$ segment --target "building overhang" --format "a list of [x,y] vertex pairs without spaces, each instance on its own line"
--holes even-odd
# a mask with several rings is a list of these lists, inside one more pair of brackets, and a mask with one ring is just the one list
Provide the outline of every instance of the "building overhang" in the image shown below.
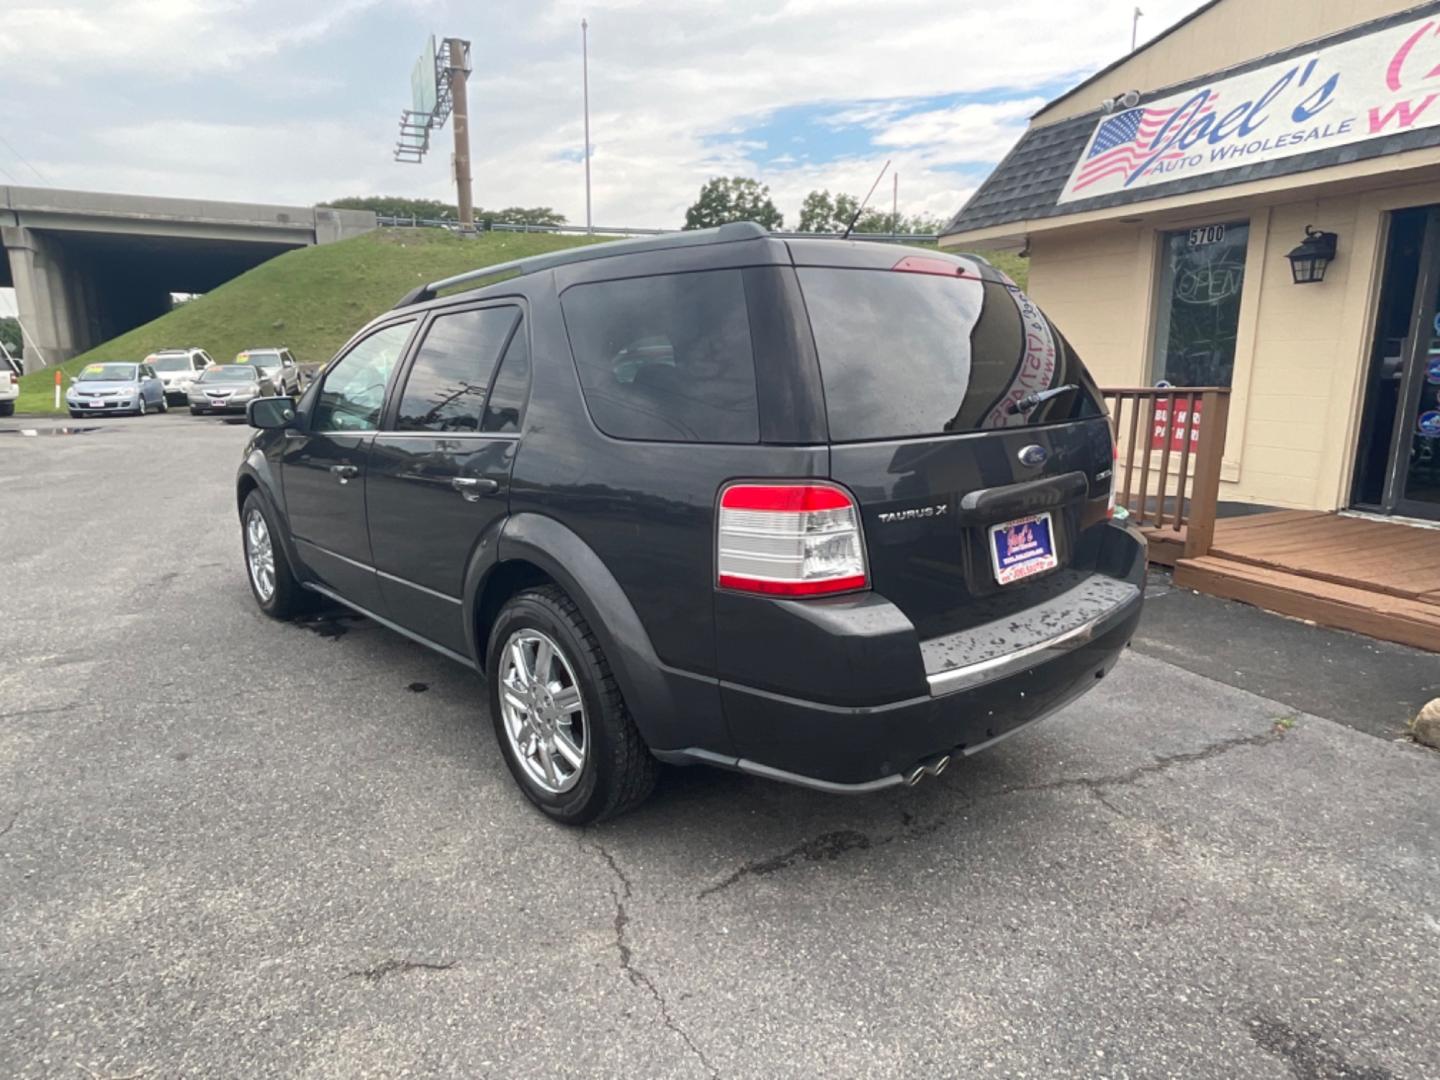
[[1429,146],[1411,151],[1221,187],[1185,192],[1058,215],[1022,219],[941,235],[938,246],[945,249],[967,248],[1022,252],[1033,236],[1120,224],[1137,225],[1148,221],[1238,213],[1248,206],[1276,204],[1428,182],[1440,183],[1440,146]]

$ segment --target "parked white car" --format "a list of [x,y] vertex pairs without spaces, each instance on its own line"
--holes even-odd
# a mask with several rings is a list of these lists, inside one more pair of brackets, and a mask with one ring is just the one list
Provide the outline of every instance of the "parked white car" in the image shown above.
[[21,372],[14,363],[0,352],[0,416],[12,416],[15,409],[15,402],[19,395],[19,380]]
[[180,349],[162,349],[147,357],[146,362],[155,370],[162,382],[167,403],[183,403],[187,398],[192,385],[202,372],[214,364],[212,358],[202,349],[192,347]]

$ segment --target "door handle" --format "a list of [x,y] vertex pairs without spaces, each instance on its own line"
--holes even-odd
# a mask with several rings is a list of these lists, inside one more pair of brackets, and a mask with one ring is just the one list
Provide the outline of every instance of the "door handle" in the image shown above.
[[331,465],[329,472],[338,478],[340,484],[344,485],[351,479],[359,475],[359,467],[352,465]]
[[455,477],[451,481],[451,486],[456,490],[468,501],[476,501],[484,494],[492,494],[498,492],[500,487],[499,482],[491,478]]

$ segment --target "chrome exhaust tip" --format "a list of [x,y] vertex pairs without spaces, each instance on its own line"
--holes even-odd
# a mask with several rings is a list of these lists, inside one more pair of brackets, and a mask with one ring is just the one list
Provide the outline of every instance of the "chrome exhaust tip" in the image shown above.
[[922,765],[917,765],[904,775],[904,780],[907,786],[915,786],[923,777],[928,770]]
[[950,754],[943,754],[925,763],[923,767],[930,775],[938,777],[946,768],[951,760]]

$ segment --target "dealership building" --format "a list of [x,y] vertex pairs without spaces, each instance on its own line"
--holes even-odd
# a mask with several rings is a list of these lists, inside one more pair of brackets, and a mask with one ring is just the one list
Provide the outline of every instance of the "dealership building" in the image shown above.
[[1072,89],[1035,114],[1026,133],[948,226],[943,248],[1018,250],[1030,256],[1029,291],[1061,329],[1104,387],[1228,387],[1228,419],[1219,466],[1219,500],[1313,511],[1345,511],[1397,521],[1440,522],[1440,3],[1406,4],[1385,0],[1213,0],[1151,42]]

